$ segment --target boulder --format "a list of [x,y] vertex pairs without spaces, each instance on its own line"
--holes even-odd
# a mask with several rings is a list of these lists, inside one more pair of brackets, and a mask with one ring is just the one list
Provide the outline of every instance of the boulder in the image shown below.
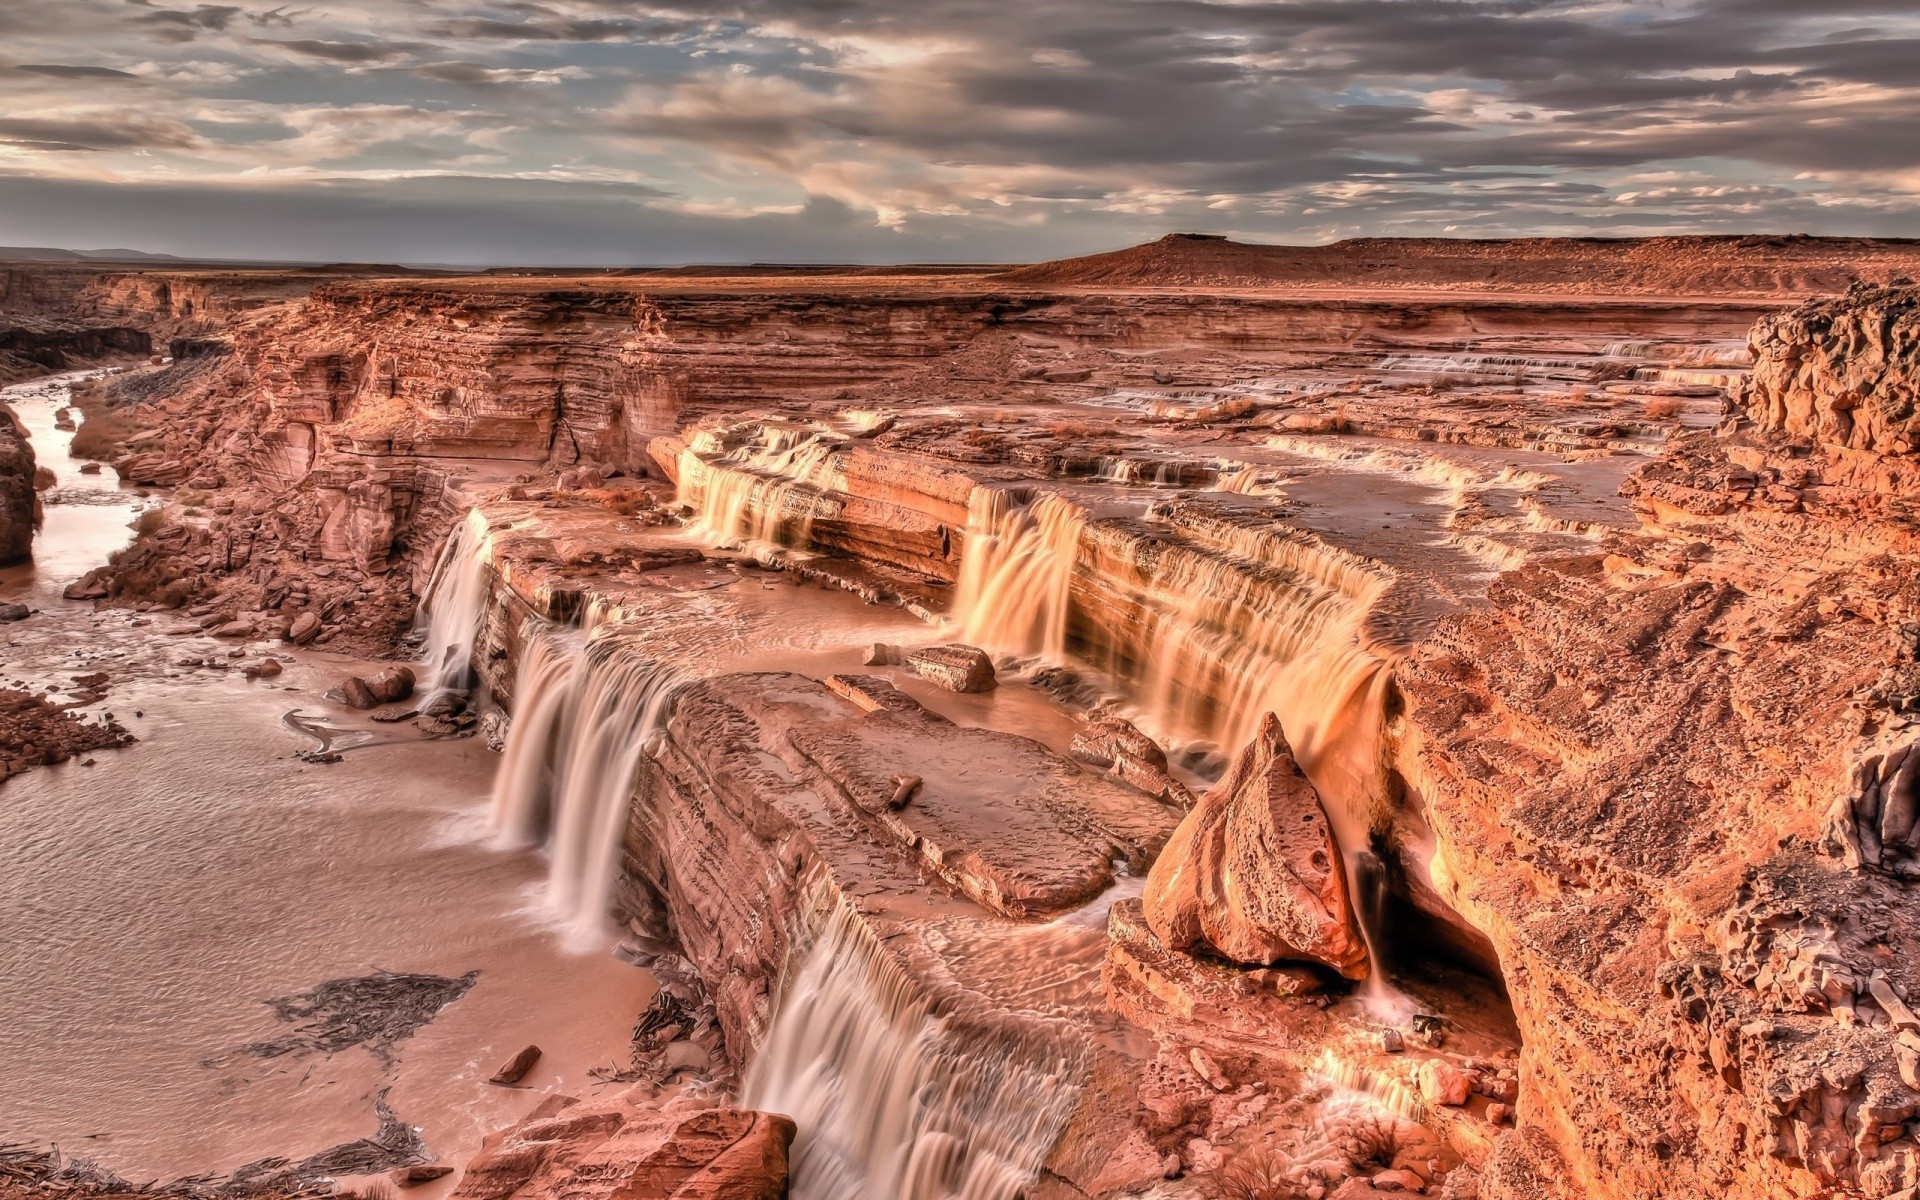
[[307,612],[302,614],[293,621],[286,635],[286,639],[296,645],[305,645],[311,642],[322,632],[323,624],[318,614],[313,612]]
[[356,709],[368,710],[404,699],[412,694],[416,679],[410,668],[396,665],[385,669],[370,677],[350,676],[340,682],[339,689],[346,702]]
[[13,602],[0,602],[0,622],[12,622],[25,619],[32,614],[28,606]]
[[1206,793],[1187,814],[1150,871],[1143,900],[1147,925],[1172,950],[1210,953],[1248,966],[1298,960],[1320,963],[1353,980],[1368,974],[1368,953],[1351,908],[1340,853],[1321,802],[1295,760],[1277,719],[1269,713],[1226,777]]
[[505,1086],[516,1085],[526,1076],[541,1056],[542,1052],[538,1046],[530,1044],[519,1051],[499,1068],[488,1080],[490,1084]]
[[62,594],[66,600],[92,600],[105,598],[108,593],[106,579],[109,569],[103,567],[94,569],[81,578],[66,586]]
[[1472,1075],[1441,1059],[1431,1059],[1419,1063],[1416,1076],[1422,1098],[1430,1107],[1458,1107],[1466,1104],[1472,1091]]
[[960,693],[978,693],[993,689],[998,683],[991,658],[983,651],[974,647],[956,644],[920,648],[906,655],[904,663],[914,673],[952,691]]
[[384,669],[369,680],[370,687],[379,703],[386,704],[403,700],[412,695],[416,681],[413,670],[407,666],[397,665]]
[[796,1128],[789,1117],[730,1107],[702,1108],[699,1099],[681,1094],[663,1104],[651,1099],[642,1106],[621,1098],[578,1103],[563,1097],[551,1097],[518,1125],[488,1139],[468,1166],[453,1196],[458,1200],[545,1200],[560,1195],[572,1200],[782,1200],[787,1195],[788,1153]]
[[1159,745],[1130,722],[1117,716],[1101,715],[1090,719],[1086,727],[1073,738],[1069,746],[1069,755],[1084,764],[1106,770],[1126,783],[1184,808],[1191,808],[1195,798],[1190,790],[1171,775],[1166,754]]

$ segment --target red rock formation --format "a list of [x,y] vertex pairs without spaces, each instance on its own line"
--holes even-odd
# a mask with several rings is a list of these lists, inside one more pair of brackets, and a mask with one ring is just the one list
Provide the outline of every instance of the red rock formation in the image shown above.
[[1612,541],[1610,555],[1545,561],[1501,579],[1487,608],[1448,618],[1398,673],[1410,704],[1402,768],[1437,843],[1435,875],[1451,902],[1493,940],[1526,1038],[1517,1132],[1505,1137],[1482,1194],[1533,1197],[1544,1178],[1571,1195],[1896,1193],[1920,1182],[1920,1152],[1908,1122],[1920,1116],[1920,1075],[1903,1076],[1909,998],[1920,994],[1906,884],[1907,791],[1892,760],[1911,739],[1911,697],[1918,694],[1916,544],[1897,485],[1913,468],[1905,430],[1914,388],[1909,294],[1867,290],[1763,322],[1754,332],[1761,365],[1747,403],[1759,423],[1683,440],[1629,483],[1644,530]]
[[779,1200],[787,1194],[787,1152],[796,1128],[787,1117],[727,1107],[709,1107],[684,1095],[662,1103],[649,1095],[579,1102],[563,1097],[550,1098],[520,1123],[492,1136],[468,1165],[452,1195],[460,1200],[649,1200]]
[[35,454],[25,430],[11,411],[0,405],[0,566],[15,563],[30,557],[33,537],[40,520],[40,500],[35,486],[37,466]]
[[1257,966],[1303,961],[1323,964],[1352,979],[1366,977],[1369,955],[1352,914],[1341,854],[1321,802],[1294,759],[1276,718],[1268,714],[1225,778],[1203,796],[1179,826],[1149,875],[1144,899],[1146,923],[1168,948],[1189,953],[1213,953],[1235,962]]

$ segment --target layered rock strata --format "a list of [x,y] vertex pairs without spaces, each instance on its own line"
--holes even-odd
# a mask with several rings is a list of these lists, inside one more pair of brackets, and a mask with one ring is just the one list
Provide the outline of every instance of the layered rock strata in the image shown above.
[[1911,1071],[1914,930],[1903,880],[1909,789],[1900,774],[1916,677],[1914,549],[1904,496],[1886,487],[1912,470],[1902,424],[1913,394],[1912,290],[1858,292],[1761,322],[1752,335],[1758,365],[1744,411],[1716,437],[1690,437],[1633,479],[1628,490],[1645,525],[1594,556],[1545,560],[1501,579],[1486,608],[1449,618],[1398,672],[1408,698],[1400,766],[1435,835],[1448,898],[1492,938],[1525,1036],[1518,1132],[1503,1140],[1483,1194],[1533,1197],[1547,1180],[1564,1195],[1895,1194],[1920,1182],[1920,1075]]

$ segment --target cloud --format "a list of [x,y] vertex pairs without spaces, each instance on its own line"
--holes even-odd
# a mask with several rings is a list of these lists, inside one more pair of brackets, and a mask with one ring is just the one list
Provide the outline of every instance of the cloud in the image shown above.
[[250,44],[284,51],[298,56],[345,64],[383,63],[430,51],[435,48],[425,43],[376,41],[332,41],[317,39],[253,39]]
[[133,111],[118,111],[39,117],[0,117],[0,139],[14,145],[63,150],[191,149],[201,145],[201,139],[182,123]]
[[[570,211],[587,180],[656,189],[648,220],[740,239],[740,253],[781,257],[758,237],[859,228],[873,254],[1012,258],[1019,247],[1146,236],[1183,225],[1257,237],[1317,239],[1351,233],[1624,232],[1666,228],[1911,229],[1920,201],[1920,11],[1904,0],[1236,0],[647,0],[336,0],[309,7],[69,0],[0,10],[10,68],[0,69],[0,112],[15,114],[7,168],[47,180],[260,191],[262,176],[406,191],[408,212],[457,204],[448,182],[429,190],[404,181],[457,176],[495,205],[526,204],[524,245],[573,246],[542,233],[541,188]],[[99,87],[138,78],[145,126],[101,116]]]
[[139,78],[130,72],[98,66],[55,64],[24,64],[12,69],[20,72],[62,79],[118,80],[122,79],[133,80]]

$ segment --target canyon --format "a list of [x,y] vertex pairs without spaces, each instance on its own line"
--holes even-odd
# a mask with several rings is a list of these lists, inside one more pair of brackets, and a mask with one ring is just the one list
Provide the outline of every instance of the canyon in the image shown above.
[[[10,969],[27,1078],[0,1090],[0,1182],[69,1194],[132,1194],[140,1177],[259,1195],[409,1186],[462,1197],[1002,1198],[1908,1196],[1920,1194],[1920,989],[1909,891],[1920,877],[1919,244],[1845,239],[1345,243],[1276,249],[1180,235],[1118,254],[1018,268],[484,272],[23,263],[0,266],[0,362],[15,416],[0,431],[0,546],[32,561],[4,575],[9,644],[2,843],[33,859],[72,806],[127,854],[149,837],[198,878],[194,825],[266,895],[281,855],[310,897],[252,901],[221,885],[267,963],[179,985],[227,1004],[155,1058],[168,1098],[222,1122],[205,1136],[88,1082],[63,1084],[57,994]],[[275,1053],[325,1084],[190,1066],[260,1005],[326,1018],[353,963],[356,1031],[411,1013],[388,1037]],[[104,881],[7,908],[35,962],[97,944],[119,959],[119,1003],[168,974],[164,937],[88,932]],[[483,1081],[527,1039],[553,1060],[524,1097]],[[198,801],[171,790],[200,753],[221,764]]]

